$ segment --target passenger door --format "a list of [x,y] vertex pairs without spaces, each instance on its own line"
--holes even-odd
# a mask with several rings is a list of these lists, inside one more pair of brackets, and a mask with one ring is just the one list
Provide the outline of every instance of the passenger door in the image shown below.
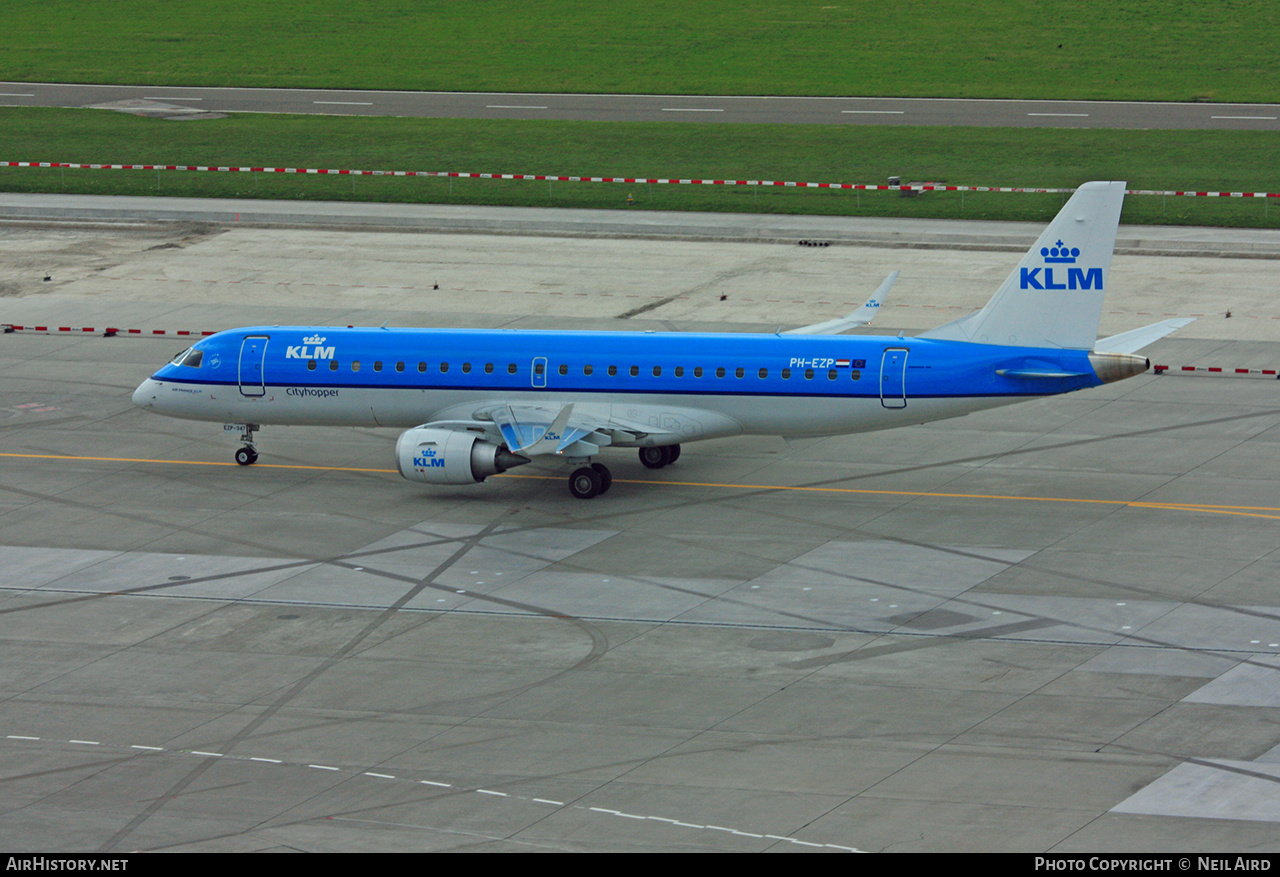
[[908,348],[885,348],[882,358],[880,381],[880,393],[882,406],[889,409],[905,408],[907,403],[905,383],[905,372],[908,353]]
[[240,391],[243,396],[258,397],[265,395],[264,363],[269,336],[251,335],[244,338],[240,352],[238,373]]

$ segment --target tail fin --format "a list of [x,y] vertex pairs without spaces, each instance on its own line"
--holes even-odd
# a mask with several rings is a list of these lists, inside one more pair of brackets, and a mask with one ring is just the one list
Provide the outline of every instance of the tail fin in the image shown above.
[[1096,339],[1126,182],[1090,182],[1080,186],[982,310],[922,334],[918,337],[1012,346],[1091,349]]

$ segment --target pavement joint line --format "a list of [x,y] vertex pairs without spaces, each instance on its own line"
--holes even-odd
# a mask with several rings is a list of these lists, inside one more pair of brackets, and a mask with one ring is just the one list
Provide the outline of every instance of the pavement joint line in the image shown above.
[[[755,833],[718,825],[691,823],[668,817],[636,814],[610,808],[580,804],[570,804],[550,799],[520,795],[478,787],[467,789],[443,782],[423,779],[413,780],[383,773],[315,763],[291,762],[260,756],[238,756],[204,751],[133,744],[127,748],[171,755],[225,758],[230,761],[253,762],[283,767],[303,767],[311,769],[452,789],[528,803],[535,803],[633,820],[658,822],[669,826],[721,832],[747,838],[785,841],[798,845],[852,852],[861,852],[856,848],[844,845],[816,843],[782,835]],[[121,745],[104,744],[100,742],[75,739],[60,740],[27,735],[8,734],[4,739],[51,744],[64,743],[126,748]]]

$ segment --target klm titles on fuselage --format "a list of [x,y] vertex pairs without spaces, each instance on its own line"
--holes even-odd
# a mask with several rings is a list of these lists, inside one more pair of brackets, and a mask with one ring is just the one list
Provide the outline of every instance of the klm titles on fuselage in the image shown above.
[[316,335],[303,338],[303,345],[287,346],[285,359],[291,358],[311,360],[332,359],[335,355],[335,346],[322,346],[326,338]]
[[1020,279],[1020,288],[1026,290],[1103,290],[1103,277],[1101,268],[1084,269],[1075,267],[1067,267],[1064,280],[1060,267],[1056,279],[1053,264],[1072,265],[1076,262],[1080,254],[1079,248],[1067,248],[1060,239],[1054,247],[1042,247],[1040,252],[1048,266],[1044,267],[1030,268],[1021,268]]

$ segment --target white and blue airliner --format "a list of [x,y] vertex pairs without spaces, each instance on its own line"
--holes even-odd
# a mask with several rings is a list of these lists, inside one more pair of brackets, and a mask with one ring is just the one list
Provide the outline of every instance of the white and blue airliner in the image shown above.
[[575,497],[589,499],[609,490],[613,476],[596,458],[604,448],[637,448],[642,465],[656,469],[675,462],[684,443],[737,435],[821,436],[892,428],[1101,385],[1145,372],[1150,361],[1134,352],[1191,321],[1171,320],[1098,341],[1097,334],[1125,188],[1123,182],[1090,182],[1076,192],[982,310],[914,337],[838,334],[870,321],[897,274],[891,275],[867,304],[846,317],[785,332],[761,334],[411,329],[263,325],[219,332],[186,349],[139,386],[132,398],[141,407],[172,417],[219,422],[242,439],[234,458],[244,466],[257,461],[254,434],[263,424],[404,428],[394,451],[398,470],[406,479],[433,484],[471,484],[543,456],[571,463],[570,490]]

